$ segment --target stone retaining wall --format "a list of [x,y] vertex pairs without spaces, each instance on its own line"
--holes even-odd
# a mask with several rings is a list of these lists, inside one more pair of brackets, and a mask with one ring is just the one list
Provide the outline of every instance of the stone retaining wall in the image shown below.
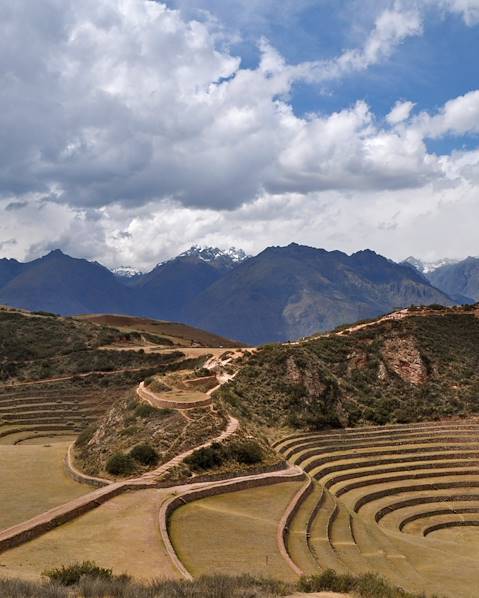
[[83,473],[76,468],[73,463],[73,450],[74,444],[71,444],[68,449],[64,462],[64,469],[67,475],[75,481],[82,484],[86,484],[97,488],[105,486],[111,484],[113,481],[88,475]]
[[116,484],[112,484],[93,493],[86,495],[66,504],[48,511],[21,524],[12,527],[0,532],[0,553],[31,540],[99,506],[114,497],[122,493],[126,490],[125,484],[120,483]]
[[289,505],[279,524],[277,534],[277,541],[280,552],[290,567],[296,574],[301,575],[304,573],[296,564],[293,560],[288,548],[288,542],[291,525],[299,510],[309,496],[314,490],[314,485],[313,481],[310,477],[306,483],[295,496]]
[[182,401],[174,401],[165,399],[161,399],[158,395],[154,395],[154,397],[149,397],[149,392],[144,390],[141,386],[137,390],[138,395],[145,401],[154,407],[175,409],[179,410],[183,410],[206,407],[212,405],[212,400],[210,396],[202,400],[190,402]]

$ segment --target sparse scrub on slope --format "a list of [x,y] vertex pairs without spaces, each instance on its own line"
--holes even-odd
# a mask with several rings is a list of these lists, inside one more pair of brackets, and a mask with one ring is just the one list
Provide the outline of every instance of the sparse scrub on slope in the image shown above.
[[479,411],[479,317],[458,311],[424,316],[413,316],[400,320],[385,321],[350,334],[318,337],[301,345],[268,345],[249,357],[237,376],[218,391],[218,396],[239,415],[262,426],[275,427],[288,427],[313,430],[369,424],[405,423],[424,420],[432,420],[455,415],[466,416]]

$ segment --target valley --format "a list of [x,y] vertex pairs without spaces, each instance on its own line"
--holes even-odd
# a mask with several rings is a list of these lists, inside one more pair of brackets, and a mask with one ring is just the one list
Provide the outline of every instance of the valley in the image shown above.
[[479,310],[478,306],[409,308],[292,343],[246,347],[197,329],[151,320],[104,315],[70,318],[6,309],[0,312],[3,344],[2,383],[0,394],[0,463],[2,512],[0,524],[0,578],[39,581],[44,570],[86,560],[144,582],[154,578],[178,580],[216,574],[266,576],[285,584],[292,594],[300,578],[335,570],[339,575],[376,573],[411,596],[425,594],[472,598],[471,589],[479,583],[472,553],[478,521],[479,470],[478,417]]

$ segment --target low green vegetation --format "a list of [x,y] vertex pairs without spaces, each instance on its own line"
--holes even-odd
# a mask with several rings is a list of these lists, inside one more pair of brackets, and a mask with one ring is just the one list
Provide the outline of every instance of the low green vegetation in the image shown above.
[[[59,579],[54,582],[34,583],[11,579],[0,579],[0,595],[10,598],[207,598],[272,598],[289,594],[293,588],[281,582],[248,575],[238,577],[220,576],[201,577],[191,582],[187,581],[160,580],[147,583],[137,583],[130,580],[125,576],[97,575],[83,575],[73,584],[61,584]],[[78,572],[85,564],[64,567],[59,576],[69,583],[71,574],[76,578]],[[98,570],[109,574],[109,570],[97,568]],[[94,563],[86,563],[89,567],[95,568]]]
[[90,424],[80,433],[76,439],[75,444],[76,447],[82,447],[86,445],[92,438],[97,428],[95,424]]
[[60,567],[44,571],[42,575],[47,578],[52,582],[64,586],[73,586],[79,583],[82,577],[88,577],[93,579],[98,578],[105,580],[113,580],[113,573],[111,569],[101,567],[90,561],[82,561],[84,562],[74,564],[67,566],[64,565]]
[[266,345],[249,357],[235,379],[221,388],[216,395],[239,415],[261,426],[319,430],[331,428],[369,424],[405,423],[456,415],[465,416],[479,412],[479,317],[461,310],[449,311],[425,316],[413,315],[405,319],[385,321],[349,334],[318,337],[300,345]]
[[121,453],[114,453],[108,460],[106,464],[106,471],[112,475],[117,476],[126,476],[131,474],[135,471],[136,467],[135,461],[130,455]]
[[140,368],[159,370],[179,360],[184,354],[177,350],[164,354],[147,353],[135,351],[106,351],[99,348],[117,343],[133,345],[141,340],[141,336],[138,332],[122,331],[105,326],[96,325],[84,320],[58,317],[53,314],[33,313],[25,313],[0,309],[0,382],[7,382],[13,379],[24,380],[34,380],[65,376],[78,375],[94,371],[109,372],[124,369]]
[[297,585],[251,575],[231,576],[222,575],[202,576],[192,581],[159,580],[146,583],[138,583],[125,575],[115,576],[110,569],[102,568],[91,562],[84,562],[44,572],[44,576],[50,580],[42,583],[28,582],[12,579],[0,579],[0,594],[9,598],[204,598],[271,598],[290,595],[297,590],[306,593],[325,591],[347,593],[358,598],[426,598],[426,594],[412,594],[390,584],[380,577],[369,573],[360,576],[340,575],[331,570],[327,570],[320,575],[301,579]]
[[159,460],[159,456],[157,451],[148,443],[143,443],[134,447],[130,453],[130,456],[136,461],[145,466],[152,466],[157,464]]
[[263,449],[256,441],[250,440],[238,440],[225,443],[214,443],[209,447],[197,450],[191,455],[185,459],[185,463],[195,472],[204,471],[222,466],[227,462],[235,462],[242,465],[252,465],[261,463],[263,460]]

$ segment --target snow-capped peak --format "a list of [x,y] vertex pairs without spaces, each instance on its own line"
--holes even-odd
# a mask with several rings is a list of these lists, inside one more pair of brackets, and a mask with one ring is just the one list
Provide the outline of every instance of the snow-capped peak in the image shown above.
[[137,276],[141,276],[142,272],[130,266],[120,266],[116,268],[114,268],[111,270],[114,275],[118,277],[127,278],[132,278]]
[[410,256],[404,260],[406,262],[415,267],[417,270],[423,274],[428,274],[441,267],[447,265],[456,264],[461,260],[448,258],[444,258],[434,261],[426,262]]
[[231,247],[228,249],[224,250],[214,247],[194,245],[177,257],[196,257],[206,262],[210,263],[220,259],[228,259],[233,263],[238,263],[248,258],[246,253],[242,249]]

